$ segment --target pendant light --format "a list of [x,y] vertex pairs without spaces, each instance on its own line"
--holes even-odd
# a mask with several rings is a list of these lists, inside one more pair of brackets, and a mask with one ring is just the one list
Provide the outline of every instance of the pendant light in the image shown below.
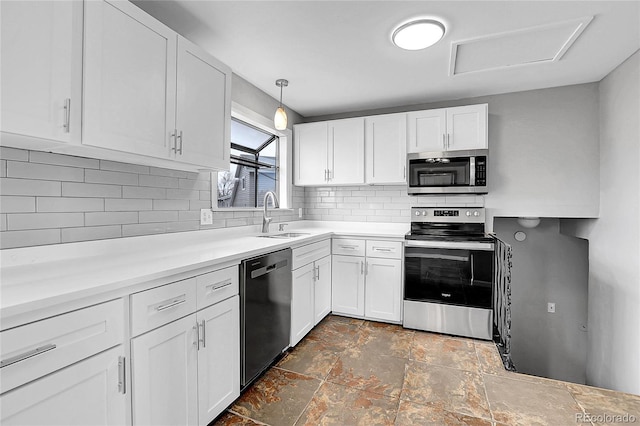
[[276,82],[276,86],[280,87],[280,104],[275,114],[274,119],[275,128],[278,130],[285,130],[287,127],[287,115],[285,110],[282,104],[282,88],[288,86],[288,80],[284,79],[277,79]]

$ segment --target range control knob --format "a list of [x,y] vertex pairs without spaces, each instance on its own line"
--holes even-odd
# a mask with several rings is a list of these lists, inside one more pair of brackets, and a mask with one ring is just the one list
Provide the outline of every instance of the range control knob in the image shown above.
[[470,211],[466,211],[466,216],[469,217],[471,216],[471,212]]
[[427,214],[427,211],[423,210],[422,213],[423,216],[427,216],[428,212]]
[[420,216],[420,211],[415,211],[415,216]]
[[473,216],[477,217],[481,215],[480,214],[479,211],[474,211],[473,214]]

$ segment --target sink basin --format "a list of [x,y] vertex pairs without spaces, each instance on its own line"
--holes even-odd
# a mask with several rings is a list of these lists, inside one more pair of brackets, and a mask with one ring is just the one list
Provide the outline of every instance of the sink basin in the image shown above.
[[308,233],[287,232],[287,233],[276,234],[270,235],[260,235],[257,237],[270,238],[278,238],[283,239],[294,238],[302,236],[311,235]]

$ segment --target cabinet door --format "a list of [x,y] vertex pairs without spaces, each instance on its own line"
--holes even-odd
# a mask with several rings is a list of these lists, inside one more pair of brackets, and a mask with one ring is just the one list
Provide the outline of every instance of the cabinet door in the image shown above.
[[330,184],[360,184],[364,183],[364,118],[356,118],[352,119],[330,121],[328,124],[328,157],[329,161],[328,166],[329,171],[328,178]]
[[406,183],[406,148],[407,144],[406,133],[406,114],[392,114],[370,117],[366,118],[365,142],[366,146],[366,183]]
[[292,272],[292,291],[291,314],[291,333],[290,346],[294,346],[314,327],[314,279],[316,271],[312,262]]
[[178,133],[177,148],[173,152],[177,160],[212,168],[229,168],[231,88],[231,72],[226,66],[212,57],[199,47],[179,36],[177,56],[177,92],[176,125]]
[[85,6],[85,22],[83,138],[82,143],[122,151],[162,158],[169,157],[169,144],[175,125],[176,83],[176,33],[152,18],[131,3],[119,1],[86,1]]
[[335,313],[361,317],[364,315],[364,257],[334,255],[332,258],[332,311]]
[[408,126],[408,153],[414,153],[440,151],[446,150],[446,109],[434,109],[431,110],[411,112],[407,114]]
[[314,285],[314,325],[318,324],[323,318],[331,312],[331,307],[332,303],[331,296],[331,256],[327,256],[315,262],[316,278]]
[[240,395],[240,350],[239,295],[230,298],[209,307],[197,313],[199,325],[205,323],[201,332],[204,337],[198,356],[198,395],[199,425],[205,425],[209,423]]
[[1,81],[0,122],[2,131],[64,142],[80,139],[80,117],[82,50],[82,2],[72,1],[4,1],[0,3],[1,17]]
[[299,125],[294,126],[294,185],[321,185],[326,184],[327,168],[327,143],[328,127],[327,122],[312,123]]
[[393,259],[385,259],[367,258],[366,271],[366,291],[365,314],[366,318],[397,322],[401,321],[401,313],[402,265],[401,260]]
[[126,411],[127,397],[120,386],[119,362],[124,356],[123,346],[118,346],[39,379],[0,396],[1,425],[63,425],[67,426],[106,425],[127,425]]
[[133,425],[198,425],[198,406],[197,393],[198,389],[197,354],[197,338],[196,315],[193,314],[132,339],[133,419]]
[[488,108],[487,104],[481,104],[479,105],[474,105],[451,108],[448,108],[446,112],[447,118],[447,131],[449,139],[447,145],[449,150],[488,149],[488,132],[487,128],[488,114]]

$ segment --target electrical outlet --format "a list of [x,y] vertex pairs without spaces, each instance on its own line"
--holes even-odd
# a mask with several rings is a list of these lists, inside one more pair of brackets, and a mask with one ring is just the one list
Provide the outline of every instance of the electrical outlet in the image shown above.
[[303,216],[303,209],[301,208],[298,209],[298,214],[299,218],[302,218]]
[[200,222],[201,225],[209,225],[213,224],[213,213],[211,209],[201,209]]
[[556,308],[555,303],[548,303],[547,309],[548,313],[554,313],[556,312]]

